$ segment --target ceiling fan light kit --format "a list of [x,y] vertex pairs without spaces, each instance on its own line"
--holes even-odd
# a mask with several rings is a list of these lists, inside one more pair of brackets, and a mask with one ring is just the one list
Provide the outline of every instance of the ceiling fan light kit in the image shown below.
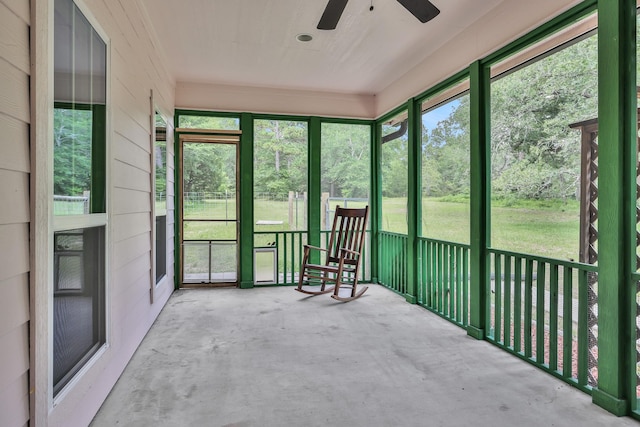
[[[401,5],[417,18],[420,22],[425,23],[436,17],[441,12],[434,4],[427,0],[397,0]],[[346,6],[348,0],[329,0],[316,29],[325,30],[331,30],[335,29]],[[369,9],[373,11],[373,6]]]

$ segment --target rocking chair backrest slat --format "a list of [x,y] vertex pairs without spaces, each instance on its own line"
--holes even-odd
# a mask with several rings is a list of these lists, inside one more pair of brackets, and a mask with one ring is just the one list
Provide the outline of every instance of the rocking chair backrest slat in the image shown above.
[[[326,264],[338,262],[340,257],[340,249],[346,249],[361,254],[364,244],[364,240],[366,233],[366,227],[368,216],[368,206],[364,208],[342,208],[337,205],[335,213],[333,225],[328,248],[329,252],[326,260]],[[356,255],[350,253],[344,259],[344,263],[353,265],[357,263]]]

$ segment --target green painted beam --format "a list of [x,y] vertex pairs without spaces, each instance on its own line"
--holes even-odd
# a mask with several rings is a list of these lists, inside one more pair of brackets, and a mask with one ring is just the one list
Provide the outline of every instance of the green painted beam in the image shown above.
[[238,185],[239,199],[239,218],[240,222],[239,243],[239,268],[240,272],[239,283],[239,288],[252,288],[254,285],[254,257],[253,253],[254,241],[253,235],[254,231],[253,179],[254,164],[253,163],[253,139],[254,131],[253,118],[250,113],[242,113],[240,117],[240,128],[242,132],[239,149],[239,181]]
[[420,104],[416,101],[412,99],[407,103],[408,121],[408,179],[407,216],[408,228],[406,265],[407,273],[407,290],[405,296],[407,301],[414,304],[417,303],[417,290],[418,270],[417,247],[421,219],[420,212],[420,208],[421,178],[420,180],[421,161],[420,150],[421,146],[420,139],[421,133]]
[[[317,117],[311,117],[309,121],[308,134],[308,194],[307,201],[308,221],[307,228],[309,245],[321,247],[321,237],[320,233],[321,223],[321,159],[322,155],[321,144],[321,120]],[[319,263],[320,259],[318,251],[312,251],[312,255],[311,262]]]
[[486,333],[486,324],[488,308],[488,254],[487,249],[489,245],[490,231],[490,155],[489,115],[490,109],[489,84],[489,70],[477,61],[470,65],[470,104],[471,128],[470,179],[471,183],[470,194],[470,248],[470,322],[467,329],[468,334],[478,339],[483,339]]
[[380,254],[379,241],[379,236],[382,212],[381,165],[381,122],[372,124],[371,135],[371,146],[370,159],[371,163],[370,186],[370,214],[369,218],[371,233],[371,279],[373,283],[378,283],[379,273],[379,266],[382,261]]
[[599,214],[598,219],[599,235],[598,250],[599,254],[598,299],[598,388],[593,391],[593,402],[617,415],[625,415],[629,409],[629,399],[636,396],[630,383],[634,371],[630,365],[628,355],[632,339],[630,306],[627,302],[631,299],[635,300],[631,272],[635,270],[635,204],[636,196],[635,173],[635,154],[637,141],[636,82],[636,40],[636,0],[608,0],[598,2],[598,42],[599,178]]
[[181,254],[181,234],[182,232],[180,224],[182,224],[182,189],[180,186],[180,179],[182,172],[182,164],[181,160],[182,154],[179,139],[179,135],[177,131],[179,120],[179,115],[176,111],[174,114],[174,219],[175,217],[174,226],[174,289],[179,289],[181,280],[182,263]]

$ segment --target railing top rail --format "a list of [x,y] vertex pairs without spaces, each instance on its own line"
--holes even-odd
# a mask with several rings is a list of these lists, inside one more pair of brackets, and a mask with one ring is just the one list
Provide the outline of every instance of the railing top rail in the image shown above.
[[275,230],[273,231],[254,231],[255,236],[256,235],[261,235],[280,234],[304,234],[309,233],[305,230],[283,230],[281,231]]
[[408,237],[407,234],[400,233],[387,231],[382,230],[378,233],[381,235],[393,236],[398,237],[406,238]]
[[492,248],[488,248],[488,251],[497,255],[503,255],[513,257],[521,258],[527,260],[534,260],[566,267],[574,268],[587,271],[598,272],[598,266],[596,265],[586,264],[578,262],[566,260],[560,260],[542,256],[520,253],[503,250]]
[[453,246],[461,247],[462,248],[466,249],[470,249],[470,245],[462,243],[443,240],[425,237],[419,236],[417,239],[420,241],[431,242]]

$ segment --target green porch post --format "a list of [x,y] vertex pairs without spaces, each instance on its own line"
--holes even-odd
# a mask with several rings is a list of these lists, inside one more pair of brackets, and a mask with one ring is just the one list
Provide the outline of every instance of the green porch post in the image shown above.
[[252,288],[254,285],[254,269],[253,254],[254,240],[253,185],[253,135],[254,131],[253,122],[253,116],[249,113],[242,113],[240,116],[240,128],[242,131],[239,150],[239,186],[238,190],[240,194],[239,201],[240,238],[239,239],[239,265],[240,273],[239,284],[240,288]]
[[181,149],[179,139],[179,135],[176,130],[179,126],[179,113],[174,111],[174,199],[174,282],[174,289],[178,290],[180,286],[182,267],[181,251],[180,244],[181,240],[182,208],[182,189],[180,186],[180,178],[182,174]]
[[374,122],[371,127],[370,176],[370,213],[369,218],[371,233],[371,279],[372,283],[378,283],[379,270],[378,266],[381,261],[380,255],[378,234],[379,234],[382,215],[381,162],[381,123]]
[[490,159],[489,113],[490,109],[489,88],[490,83],[488,71],[478,60],[470,65],[470,120],[471,126],[470,177],[471,182],[470,195],[470,248],[470,322],[467,329],[467,334],[477,339],[483,339],[485,335],[487,306],[487,281],[488,257],[487,248],[489,244],[490,232]]
[[407,269],[407,292],[405,297],[408,302],[415,304],[417,300],[418,261],[417,256],[417,239],[419,234],[420,220],[420,193],[421,189],[420,168],[420,143],[421,127],[419,103],[412,98],[408,103],[408,167],[407,218],[408,226],[406,267]]
[[598,39],[599,181],[599,209],[598,340],[598,388],[593,390],[593,402],[617,415],[625,415],[629,409],[629,398],[635,398],[635,393],[631,394],[631,378],[634,373],[630,366],[629,349],[632,339],[630,301],[635,301],[631,273],[635,268],[635,214],[636,188],[635,184],[636,118],[636,53],[635,38],[636,0],[608,0],[598,2]]
[[[321,148],[321,120],[317,117],[311,117],[309,121],[308,144],[308,188],[307,207],[308,211],[307,238],[310,245],[321,247],[321,242],[320,230],[321,222],[321,157],[322,153]],[[312,258],[312,262],[319,262],[320,259],[318,251],[313,251],[311,256],[316,258]]]

